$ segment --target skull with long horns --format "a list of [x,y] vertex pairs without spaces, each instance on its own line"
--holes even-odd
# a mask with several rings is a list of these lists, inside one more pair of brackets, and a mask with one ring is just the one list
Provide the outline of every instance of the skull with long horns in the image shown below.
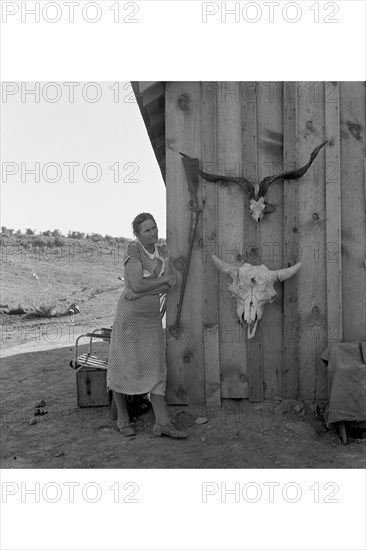
[[273,176],[264,177],[260,182],[253,182],[243,177],[238,177],[221,175],[206,173],[193,164],[193,159],[184,153],[180,153],[180,155],[190,161],[192,165],[192,170],[196,172],[204,179],[209,182],[218,182],[226,185],[229,183],[235,183],[248,192],[249,200],[249,210],[254,221],[259,222],[263,219],[265,213],[273,213],[276,207],[267,201],[267,192],[271,184],[280,179],[289,180],[295,180],[299,179],[305,175],[321,150],[329,141],[326,140],[312,151],[308,163],[298,169],[288,170]]
[[247,325],[247,331],[248,339],[252,338],[255,334],[258,322],[262,316],[265,303],[272,303],[276,294],[273,286],[276,281],[283,281],[294,275],[299,270],[301,263],[295,265],[287,268],[276,270],[270,270],[264,264],[257,266],[247,263],[237,266],[230,264],[219,259],[216,255],[212,255],[212,259],[216,267],[222,272],[227,274],[232,279],[228,283],[228,289],[237,302],[237,315],[242,326]]

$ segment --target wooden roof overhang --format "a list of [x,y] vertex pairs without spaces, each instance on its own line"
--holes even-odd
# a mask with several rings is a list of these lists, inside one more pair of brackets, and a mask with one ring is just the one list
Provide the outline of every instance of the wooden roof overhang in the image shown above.
[[135,81],[130,81],[142,116],[158,163],[164,180],[166,181],[165,141],[165,82]]

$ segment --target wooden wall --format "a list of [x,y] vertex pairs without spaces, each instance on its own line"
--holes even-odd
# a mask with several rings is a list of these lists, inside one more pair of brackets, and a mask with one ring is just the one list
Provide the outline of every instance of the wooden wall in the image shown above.
[[[181,332],[178,338],[167,334],[168,398],[169,403],[220,403],[221,398],[248,398],[252,401],[302,397],[307,400],[325,399],[327,394],[326,375],[320,357],[328,342],[366,339],[366,217],[365,84],[361,82],[324,83],[320,82],[168,82],[165,86],[165,122],[167,210],[167,240],[180,284],[186,259],[191,211],[187,180],[179,151],[198,158],[202,169],[208,172],[239,175],[255,180],[308,162],[312,150],[326,139],[330,142],[321,152],[307,174],[299,181],[277,181],[269,188],[268,199],[277,209],[257,225],[248,212],[248,197],[235,185],[224,186],[199,180],[198,201],[202,209],[191,259],[181,319]],[[266,306],[256,337],[248,342],[236,319],[235,304],[228,293],[225,276],[217,272],[210,259],[212,252],[232,263],[246,261],[276,269],[301,261],[302,265],[296,277],[275,285],[277,293],[275,303]],[[179,283],[167,300],[167,326],[174,325],[180,286]]]

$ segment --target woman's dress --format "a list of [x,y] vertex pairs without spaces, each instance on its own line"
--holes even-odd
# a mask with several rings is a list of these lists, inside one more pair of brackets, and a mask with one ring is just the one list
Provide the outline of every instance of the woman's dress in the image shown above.
[[[125,288],[120,297],[112,330],[110,344],[107,377],[107,388],[123,394],[130,395],[149,393],[160,395],[165,395],[167,369],[160,308],[160,300],[159,295],[150,295],[131,300],[125,299],[125,292],[132,289],[128,276],[125,270]],[[154,279],[162,275],[165,267],[164,258],[169,257],[169,252],[165,245],[155,245],[155,254],[149,253],[138,240],[132,242],[128,247],[124,260],[124,266],[129,259],[139,260],[142,265],[144,278]]]

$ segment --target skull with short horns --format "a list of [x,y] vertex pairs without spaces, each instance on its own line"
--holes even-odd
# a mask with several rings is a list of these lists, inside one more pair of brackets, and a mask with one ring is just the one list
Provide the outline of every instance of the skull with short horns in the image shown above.
[[237,315],[242,326],[247,325],[248,329],[247,331],[248,339],[252,338],[255,334],[258,322],[262,316],[265,303],[272,303],[276,294],[273,286],[276,281],[283,281],[291,277],[299,270],[301,263],[295,265],[287,268],[276,270],[270,270],[264,264],[257,266],[247,263],[237,266],[230,264],[219,259],[216,255],[212,255],[212,259],[215,265],[221,272],[225,273],[231,278],[231,282],[228,282],[228,289],[237,302]]

